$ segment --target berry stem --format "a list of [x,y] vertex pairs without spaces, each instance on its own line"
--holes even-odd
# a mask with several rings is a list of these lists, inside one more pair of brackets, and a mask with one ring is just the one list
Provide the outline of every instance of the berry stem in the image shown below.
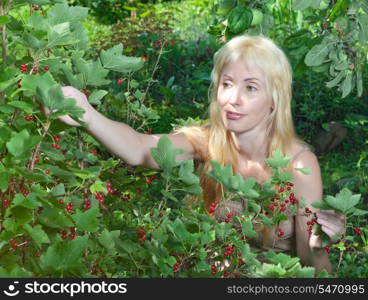
[[47,134],[50,127],[51,123],[50,121],[47,121],[44,127],[44,132],[43,132],[41,141],[38,143],[34,151],[30,162],[28,166],[28,171],[32,172],[34,169],[35,164],[36,160],[36,158],[38,155],[39,150],[41,145],[42,140],[44,139]]

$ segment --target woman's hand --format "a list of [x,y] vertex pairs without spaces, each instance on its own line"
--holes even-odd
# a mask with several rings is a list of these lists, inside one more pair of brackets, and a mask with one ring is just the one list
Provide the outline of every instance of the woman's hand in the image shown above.
[[344,234],[346,230],[345,226],[346,222],[346,218],[344,214],[338,213],[333,210],[321,210],[317,212],[316,211],[317,220],[317,224],[318,222],[321,226],[321,230],[327,234],[331,239],[335,236],[340,236]]
[[[64,86],[66,87],[62,87],[62,90],[65,98],[72,98],[76,100],[76,105],[81,108],[85,111],[82,118],[80,118],[80,120],[88,124],[90,123],[92,114],[95,110],[88,101],[86,95],[81,92],[77,89],[71,86]],[[68,125],[73,126],[79,126],[81,125],[69,116],[65,115],[63,116],[58,117],[58,119]],[[47,116],[50,112],[50,110],[44,106],[41,106],[41,109]]]
[[[340,236],[344,234],[346,230],[345,225],[346,227],[346,219],[345,215],[338,213],[333,210],[319,210],[321,211],[316,211],[317,223],[321,225],[321,230],[327,234],[334,242],[334,237]],[[322,248],[322,244],[321,237],[313,232],[312,233],[309,240],[309,246],[313,249],[317,249]]]

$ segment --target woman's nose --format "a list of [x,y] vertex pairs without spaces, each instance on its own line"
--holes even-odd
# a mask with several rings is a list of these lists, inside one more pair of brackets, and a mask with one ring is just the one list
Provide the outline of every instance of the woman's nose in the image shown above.
[[235,88],[231,91],[231,94],[229,96],[229,100],[228,98],[229,104],[235,105],[239,105],[241,101],[241,95],[239,91],[239,89]]

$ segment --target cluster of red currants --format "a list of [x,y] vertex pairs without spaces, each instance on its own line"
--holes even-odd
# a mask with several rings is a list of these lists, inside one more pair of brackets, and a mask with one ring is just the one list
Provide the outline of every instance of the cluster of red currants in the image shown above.
[[71,214],[73,213],[74,203],[73,202],[69,202],[66,207],[66,211]]
[[228,257],[232,255],[235,249],[235,246],[233,245],[229,245],[225,247],[226,250],[224,254],[225,257]]
[[309,217],[311,216],[312,217],[310,221],[307,221],[307,227],[308,225],[307,231],[310,237],[312,233],[313,226],[317,221],[317,217],[315,217],[312,211],[307,207],[305,209],[305,214]]
[[178,261],[180,262],[176,262],[173,266],[173,270],[175,274],[176,273],[179,272],[182,265],[182,262]]
[[66,230],[61,230],[59,231],[60,235],[63,240],[67,239],[68,235],[69,236],[70,241],[71,240],[74,240],[76,236],[76,229],[73,225],[73,227],[70,227],[69,230],[70,231],[69,234],[68,233]]
[[210,214],[213,214],[215,212],[218,205],[218,203],[216,202],[212,202],[214,203],[211,203],[209,211]]
[[154,176],[148,177],[146,179],[146,183],[151,184],[153,180],[157,180],[158,179],[156,175],[152,175]]
[[140,241],[144,242],[146,239],[146,231],[144,229],[140,228],[141,229],[137,229],[136,231]]

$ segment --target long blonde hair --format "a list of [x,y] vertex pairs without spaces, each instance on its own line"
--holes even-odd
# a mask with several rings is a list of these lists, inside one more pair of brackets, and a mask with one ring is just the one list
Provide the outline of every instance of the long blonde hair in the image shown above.
[[209,108],[210,122],[205,126],[191,126],[179,128],[176,132],[182,132],[192,144],[195,150],[200,156],[202,163],[200,170],[201,185],[203,189],[203,195],[205,206],[207,210],[212,202],[221,200],[222,192],[220,184],[209,178],[206,174],[211,168],[211,160],[215,160],[223,165],[231,164],[235,173],[237,172],[238,158],[238,152],[233,134],[225,128],[221,115],[217,97],[221,73],[224,67],[230,63],[241,59],[247,68],[256,67],[265,74],[268,92],[272,97],[274,110],[269,115],[267,130],[269,140],[267,156],[279,147],[284,153],[288,153],[293,141],[303,142],[296,136],[291,113],[292,81],[292,72],[288,59],[281,49],[271,40],[262,36],[239,36],[230,40],[214,54],[214,66],[211,75],[212,81],[209,92],[211,104]]

